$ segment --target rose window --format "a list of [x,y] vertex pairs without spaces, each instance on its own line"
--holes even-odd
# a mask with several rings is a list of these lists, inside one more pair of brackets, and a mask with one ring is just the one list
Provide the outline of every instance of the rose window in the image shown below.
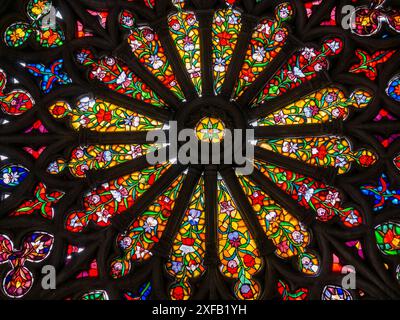
[[[288,1],[240,0],[213,1],[183,0],[69,1],[31,0],[5,2],[1,12],[0,79],[0,297],[6,299],[63,299],[101,300],[112,299],[143,300],[149,299],[342,300],[400,297],[400,220],[399,216],[400,194],[399,100],[400,93],[399,10],[379,0],[366,7],[365,1]],[[191,129],[198,141],[209,146],[223,144],[235,130],[254,133],[246,147],[254,151],[249,175],[239,173],[243,164],[236,161],[237,151],[232,148],[233,161],[228,161],[225,145],[220,163],[183,163],[169,151],[183,146],[172,137],[171,124],[178,130]],[[56,275],[56,289],[46,290],[40,285],[44,266],[52,266]],[[165,133],[166,140],[161,143],[148,140],[149,133]],[[165,154],[164,162],[149,163],[149,157]],[[354,8],[347,16],[342,7]]]

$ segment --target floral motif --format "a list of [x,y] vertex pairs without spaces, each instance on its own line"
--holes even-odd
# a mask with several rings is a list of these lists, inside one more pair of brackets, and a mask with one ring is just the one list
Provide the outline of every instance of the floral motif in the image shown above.
[[47,259],[52,249],[54,237],[48,233],[36,231],[26,236],[23,240],[20,250],[15,249],[13,243],[7,235],[1,234],[0,237],[0,264],[8,263],[11,268],[5,275],[2,283],[4,292],[11,298],[21,298],[29,292],[33,284],[33,273],[26,267],[26,263],[39,263]]
[[327,39],[322,45],[322,48],[318,50],[311,47],[307,47],[297,52],[288,60],[287,64],[280,69],[266,85],[258,97],[253,102],[253,107],[259,106],[260,104],[273,99],[286,93],[288,90],[293,89],[310,80],[316,77],[318,73],[329,68],[329,63],[327,59],[330,56],[336,56],[342,51],[343,45],[343,41],[338,38]]
[[43,48],[55,48],[63,45],[65,40],[65,36],[61,28],[57,23],[49,22],[48,20],[49,15],[54,13],[55,10],[50,0],[30,0],[27,5],[27,12],[30,22],[16,22],[10,25],[6,30],[4,34],[4,40],[7,46],[14,47],[20,47],[30,38],[32,34],[35,34],[35,39]]
[[7,84],[7,77],[5,72],[0,69],[0,107],[2,111],[6,114],[14,116],[18,116],[23,114],[33,108],[35,102],[31,95],[26,91],[21,89],[17,89],[13,90],[8,93],[5,93],[4,90]]

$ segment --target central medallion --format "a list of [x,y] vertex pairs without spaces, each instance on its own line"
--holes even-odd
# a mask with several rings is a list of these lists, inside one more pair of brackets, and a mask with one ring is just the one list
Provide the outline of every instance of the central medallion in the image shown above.
[[211,143],[220,143],[224,139],[225,133],[225,129],[226,127],[223,121],[217,118],[211,117],[203,117],[198,123],[195,128],[197,138],[201,141]]

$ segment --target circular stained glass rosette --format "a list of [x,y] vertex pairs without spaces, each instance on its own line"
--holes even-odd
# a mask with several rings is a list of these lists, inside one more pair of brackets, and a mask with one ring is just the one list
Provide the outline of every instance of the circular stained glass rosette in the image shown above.
[[[7,62],[0,62],[0,161],[0,234],[1,294],[8,298],[23,298],[100,300],[117,299],[137,300],[158,299],[219,299],[348,300],[368,298],[399,298],[398,282],[400,233],[396,208],[400,203],[397,132],[399,112],[383,94],[388,79],[387,95],[398,102],[398,79],[393,77],[398,46],[371,26],[368,39],[341,27],[338,13],[349,0],[339,4],[316,1],[228,1],[224,3],[189,1],[112,1],[102,4],[84,0],[55,2],[30,0],[26,1],[26,15],[5,17],[1,51]],[[175,143],[170,132],[174,120],[177,129],[191,129],[200,141],[218,145],[228,139],[228,131],[252,132],[252,138],[243,143],[243,154],[233,151],[233,162],[224,157],[219,163],[183,163],[169,154]],[[56,265],[58,281],[56,290],[41,290],[40,265]],[[343,287],[343,276],[356,270],[357,287]],[[240,156],[249,156],[250,173],[241,174]],[[165,141],[152,141],[147,137],[165,132]],[[365,20],[369,11],[365,7],[358,17]],[[163,162],[148,161],[164,154]],[[7,10],[16,12],[12,2]]]

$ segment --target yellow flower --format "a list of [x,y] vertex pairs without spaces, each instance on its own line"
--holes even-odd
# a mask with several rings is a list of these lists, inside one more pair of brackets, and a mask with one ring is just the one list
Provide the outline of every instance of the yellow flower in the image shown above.
[[366,16],[367,17],[363,17],[361,21],[361,25],[364,26],[369,25],[371,24],[371,20],[370,17]]
[[23,38],[24,38],[26,33],[25,32],[22,28],[19,28],[17,29],[11,33],[10,37],[13,42],[15,42]]
[[38,1],[37,4],[36,2],[32,8],[32,12],[36,15],[38,16],[42,14],[45,7],[45,2],[43,1]]

